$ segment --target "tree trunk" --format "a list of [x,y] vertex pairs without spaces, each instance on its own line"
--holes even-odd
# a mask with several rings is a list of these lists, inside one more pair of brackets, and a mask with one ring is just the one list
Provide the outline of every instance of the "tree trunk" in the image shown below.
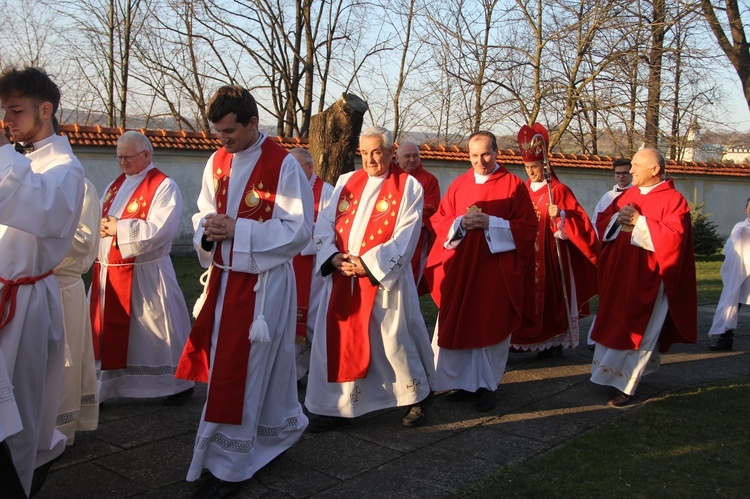
[[646,147],[658,148],[661,83],[662,59],[664,51],[664,45],[666,10],[665,0],[653,0],[653,21],[651,27],[651,44],[649,62],[648,91],[644,143]]
[[334,185],[341,174],[354,171],[354,159],[363,122],[364,113],[368,110],[368,104],[363,100],[354,94],[344,93],[336,102],[323,112],[312,116],[310,127],[309,142],[315,168],[315,173],[325,181]]

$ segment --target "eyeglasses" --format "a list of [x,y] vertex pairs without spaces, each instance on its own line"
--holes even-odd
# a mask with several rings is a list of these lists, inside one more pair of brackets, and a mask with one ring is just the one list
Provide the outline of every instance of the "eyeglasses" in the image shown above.
[[628,171],[625,171],[621,172],[614,172],[614,175],[617,176],[625,176],[630,174],[630,172]]
[[114,158],[118,160],[120,162],[125,161],[129,162],[134,158],[143,153],[148,152],[145,150],[140,152],[133,155],[128,156],[124,155],[115,155]]

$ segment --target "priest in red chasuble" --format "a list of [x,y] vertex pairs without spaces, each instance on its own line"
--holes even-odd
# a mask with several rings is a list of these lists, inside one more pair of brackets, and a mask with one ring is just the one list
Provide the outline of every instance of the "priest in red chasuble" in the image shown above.
[[[570,188],[560,182],[548,162],[547,151],[549,140],[548,132],[543,125],[536,123],[531,126],[524,125],[518,133],[518,143],[528,177],[526,182],[538,222],[538,229],[533,253],[534,263],[533,282],[527,290],[525,305],[526,313],[533,323],[515,332],[512,338],[513,347],[520,350],[538,350],[538,358],[554,358],[562,355],[564,347],[574,348],[578,345],[579,333],[579,318],[589,314],[588,302],[597,292],[597,272],[596,268],[598,243],[594,229],[587,215]],[[532,147],[532,139],[536,136],[541,138],[540,147]],[[567,293],[568,310],[563,292]],[[545,168],[549,168],[549,175],[545,177]]]
[[426,281],[423,277],[423,273],[428,254],[435,240],[435,232],[430,219],[436,211],[440,201],[441,195],[439,183],[436,177],[424,168],[421,161],[419,147],[415,142],[405,141],[399,144],[396,153],[399,166],[405,171],[416,178],[422,186],[424,191],[424,199],[422,227],[419,240],[411,262],[414,276],[420,296],[429,292],[429,288]]
[[672,180],[665,180],[665,159],[656,149],[643,149],[633,156],[631,169],[633,187],[625,192],[597,217],[597,227],[602,243],[599,265],[599,282],[600,298],[597,318],[591,337],[597,343],[593,359],[591,380],[595,383],[614,387],[616,391],[609,401],[609,406],[622,407],[631,402],[641,376],[655,371],[661,363],[660,353],[666,353],[673,343],[695,343],[697,339],[697,294],[692,231],[689,206],[685,199],[675,188]]
[[331,202],[320,214],[316,225],[315,242],[317,249],[316,269],[324,277],[325,283],[315,327],[305,405],[312,414],[309,430],[316,432],[326,431],[350,423],[352,419],[373,411],[407,405],[402,423],[409,428],[424,423],[432,397],[433,358],[410,264],[419,237],[422,224],[423,189],[417,180],[392,162],[394,149],[391,133],[383,127],[371,127],[361,133],[359,145],[363,168],[343,175],[337,181]]
[[449,187],[432,221],[438,237],[429,256],[425,273],[431,288],[431,294],[440,311],[433,340],[436,367],[435,384],[436,390],[455,390],[447,396],[449,400],[473,399],[478,412],[489,412],[495,405],[493,393],[501,381],[507,360],[511,334],[521,327],[523,320],[524,285],[527,271],[532,270],[533,245],[537,224],[529,194],[522,181],[497,162],[497,142],[492,132],[475,132],[468,141],[471,169],[456,179]]
[[[312,236],[306,247],[293,260],[297,292],[297,318],[295,343],[297,380],[301,380],[308,373],[314,325],[324,284],[322,277],[314,272],[314,263],[316,252],[314,241]],[[329,204],[333,191],[333,187],[315,174],[313,158],[308,149],[298,148],[293,148],[289,152],[299,163],[307,179],[313,194],[313,217],[310,229],[313,236],[315,232],[315,225],[320,212]]]

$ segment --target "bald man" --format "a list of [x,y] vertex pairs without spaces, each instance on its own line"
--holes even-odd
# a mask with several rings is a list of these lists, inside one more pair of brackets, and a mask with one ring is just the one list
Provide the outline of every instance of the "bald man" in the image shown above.
[[672,180],[665,180],[665,159],[656,149],[643,149],[633,157],[631,170],[633,188],[627,190],[597,216],[597,228],[602,244],[599,266],[599,284],[600,298],[597,318],[591,337],[597,343],[594,354],[591,382],[614,387],[616,391],[608,402],[611,407],[621,407],[630,404],[641,377],[654,371],[661,365],[660,353],[666,353],[673,343],[695,343],[697,339],[697,295],[692,230],[688,202],[675,188]]
[[[297,292],[297,317],[295,343],[297,381],[301,380],[309,370],[310,352],[318,307],[323,289],[323,277],[313,271],[314,260],[316,253],[316,248],[311,236],[306,247],[293,260]],[[299,163],[308,181],[313,194],[313,214],[310,234],[315,235],[315,224],[319,214],[328,204],[333,193],[333,186],[325,182],[314,173],[314,165],[313,158],[308,150],[301,148],[293,148],[289,152]]]
[[420,296],[429,292],[429,287],[422,277],[427,257],[435,239],[435,231],[430,220],[431,216],[435,213],[440,202],[441,196],[439,183],[436,177],[424,169],[421,160],[419,147],[415,142],[405,141],[399,144],[396,154],[398,163],[401,168],[419,181],[424,191],[424,204],[420,236],[411,263],[415,281]]

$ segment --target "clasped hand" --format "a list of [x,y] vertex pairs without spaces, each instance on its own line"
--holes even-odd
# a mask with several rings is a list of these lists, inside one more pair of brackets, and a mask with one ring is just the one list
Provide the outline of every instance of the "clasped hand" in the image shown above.
[[367,275],[360,258],[356,256],[345,253],[338,253],[332,258],[331,263],[341,274],[349,277],[353,277],[357,276],[361,277]]
[[204,235],[207,241],[212,242],[217,241],[230,240],[234,238],[235,232],[236,221],[225,214],[210,214],[205,217],[203,225],[204,231]]
[[617,223],[621,225],[635,225],[635,224],[640,216],[640,214],[636,208],[635,208],[632,203],[621,208],[618,214],[617,219]]
[[475,230],[473,229],[485,230],[489,229],[489,215],[486,214],[479,211],[474,211],[465,214],[461,220],[461,227],[465,230]]

